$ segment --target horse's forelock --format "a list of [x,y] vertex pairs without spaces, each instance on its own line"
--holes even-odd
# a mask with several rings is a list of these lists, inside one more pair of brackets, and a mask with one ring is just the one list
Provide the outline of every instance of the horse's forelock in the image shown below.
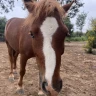
[[40,1],[35,3],[34,5],[34,9],[30,14],[29,12],[29,16],[26,18],[25,22],[26,20],[26,23],[30,23],[32,24],[38,19],[40,19],[38,18],[42,15],[40,14],[43,14],[47,17],[50,13],[50,15],[54,13],[55,9],[57,10],[60,17],[61,19],[63,15],[64,17],[65,11],[64,10],[56,0],[40,0]]
[[46,15],[53,14],[54,10],[57,9],[58,10],[58,14],[62,17],[64,14],[65,13],[64,10],[56,0],[41,0],[37,5],[35,9],[36,14],[36,18],[38,18],[39,17],[41,13],[46,13]]

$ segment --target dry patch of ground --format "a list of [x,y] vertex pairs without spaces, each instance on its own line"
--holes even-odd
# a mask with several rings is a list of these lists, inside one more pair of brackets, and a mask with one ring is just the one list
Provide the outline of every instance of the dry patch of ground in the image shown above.
[[[86,54],[83,49],[84,43],[80,42],[73,42],[69,43],[65,43],[65,52],[63,56],[62,57],[61,75],[61,76],[63,80],[63,86],[62,90],[59,95],[60,96],[96,96],[96,55]],[[20,96],[14,92],[16,92],[16,90],[17,84],[19,76],[18,74],[18,76],[13,83],[9,82],[8,78],[10,70],[10,62],[9,64],[7,49],[6,44],[1,42],[0,45],[0,96]],[[37,95],[38,89],[38,72],[36,64],[35,58],[28,60],[27,65],[27,71],[25,76],[24,77],[24,88],[25,92],[23,96],[39,96]],[[18,59],[18,72],[19,70],[19,57]]]

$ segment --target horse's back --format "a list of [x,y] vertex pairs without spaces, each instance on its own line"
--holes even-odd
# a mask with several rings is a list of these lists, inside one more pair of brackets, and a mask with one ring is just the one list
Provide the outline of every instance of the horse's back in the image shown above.
[[9,20],[6,25],[5,30],[5,39],[8,44],[16,51],[19,51],[19,39],[20,33],[20,29],[24,21],[24,19],[22,18],[13,18]]

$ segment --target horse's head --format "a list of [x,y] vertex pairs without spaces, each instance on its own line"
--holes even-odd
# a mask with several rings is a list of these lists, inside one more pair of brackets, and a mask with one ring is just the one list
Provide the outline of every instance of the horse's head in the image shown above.
[[30,0],[24,0],[25,5],[30,13],[28,19],[31,25],[30,30],[32,38],[32,46],[38,62],[39,70],[41,76],[41,80],[42,84],[41,83],[42,90],[47,94],[51,94],[47,96],[57,96],[57,95],[60,91],[62,88],[62,79],[60,77],[60,70],[61,60],[61,56],[64,52],[64,40],[67,34],[68,34],[68,30],[66,26],[62,23],[62,16],[68,11],[71,6],[73,2],[67,5],[65,5],[62,7],[60,7],[60,6],[56,0],[42,0],[38,2],[34,2]]

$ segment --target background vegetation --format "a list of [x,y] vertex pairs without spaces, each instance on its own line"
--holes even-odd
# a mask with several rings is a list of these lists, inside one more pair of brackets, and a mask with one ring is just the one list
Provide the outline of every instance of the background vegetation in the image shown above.
[[[83,0],[77,0],[76,2],[71,8],[67,18],[66,17],[66,21],[65,19],[64,22],[67,26],[69,30],[70,34],[71,37],[73,33],[73,27],[74,27],[70,20],[70,18],[73,18],[79,11],[80,7],[81,7],[85,4],[81,1]],[[2,14],[3,13],[7,13],[14,9],[15,5],[15,0],[0,0],[0,13]],[[4,32],[5,24],[7,20],[6,21],[6,17],[1,17],[0,20],[0,34],[2,35]],[[63,6],[65,4],[66,4],[72,1],[73,0],[56,0]],[[22,7],[22,5],[24,10],[24,6],[22,4],[21,8]],[[33,0],[36,1],[40,1],[38,0]]]
[[0,41],[4,40],[4,33],[5,25],[7,21],[6,17],[0,17]]
[[96,18],[93,19],[91,19],[90,28],[91,26],[90,31],[89,29],[86,33],[87,41],[87,43],[85,47],[85,51],[88,53],[93,53],[94,54],[95,53],[96,55],[96,52],[92,50],[94,50],[95,47],[96,49]]
[[[77,16],[76,23],[77,29],[80,31],[74,32],[74,25],[72,24],[70,19],[76,16],[76,15],[79,11],[80,7],[81,7],[85,4],[80,0],[78,0],[75,2],[77,3],[72,6],[68,15],[68,17],[65,17],[67,18],[63,20],[64,24],[68,27],[70,35],[70,36],[66,38],[66,41],[70,42],[71,41],[87,41],[87,43],[85,47],[85,51],[89,53],[92,53],[93,52],[93,48],[96,48],[96,18],[92,18],[90,21],[90,29],[85,33],[82,32],[85,22],[87,15],[85,12],[79,13]],[[11,10],[13,10],[15,6],[15,0],[0,0],[0,13],[5,13],[3,12],[7,13]],[[4,32],[5,26],[7,20],[6,17],[0,17],[0,39],[2,39],[4,35],[3,36]],[[63,5],[68,3],[73,0],[56,0]],[[33,0],[36,1],[40,1],[38,0]]]

